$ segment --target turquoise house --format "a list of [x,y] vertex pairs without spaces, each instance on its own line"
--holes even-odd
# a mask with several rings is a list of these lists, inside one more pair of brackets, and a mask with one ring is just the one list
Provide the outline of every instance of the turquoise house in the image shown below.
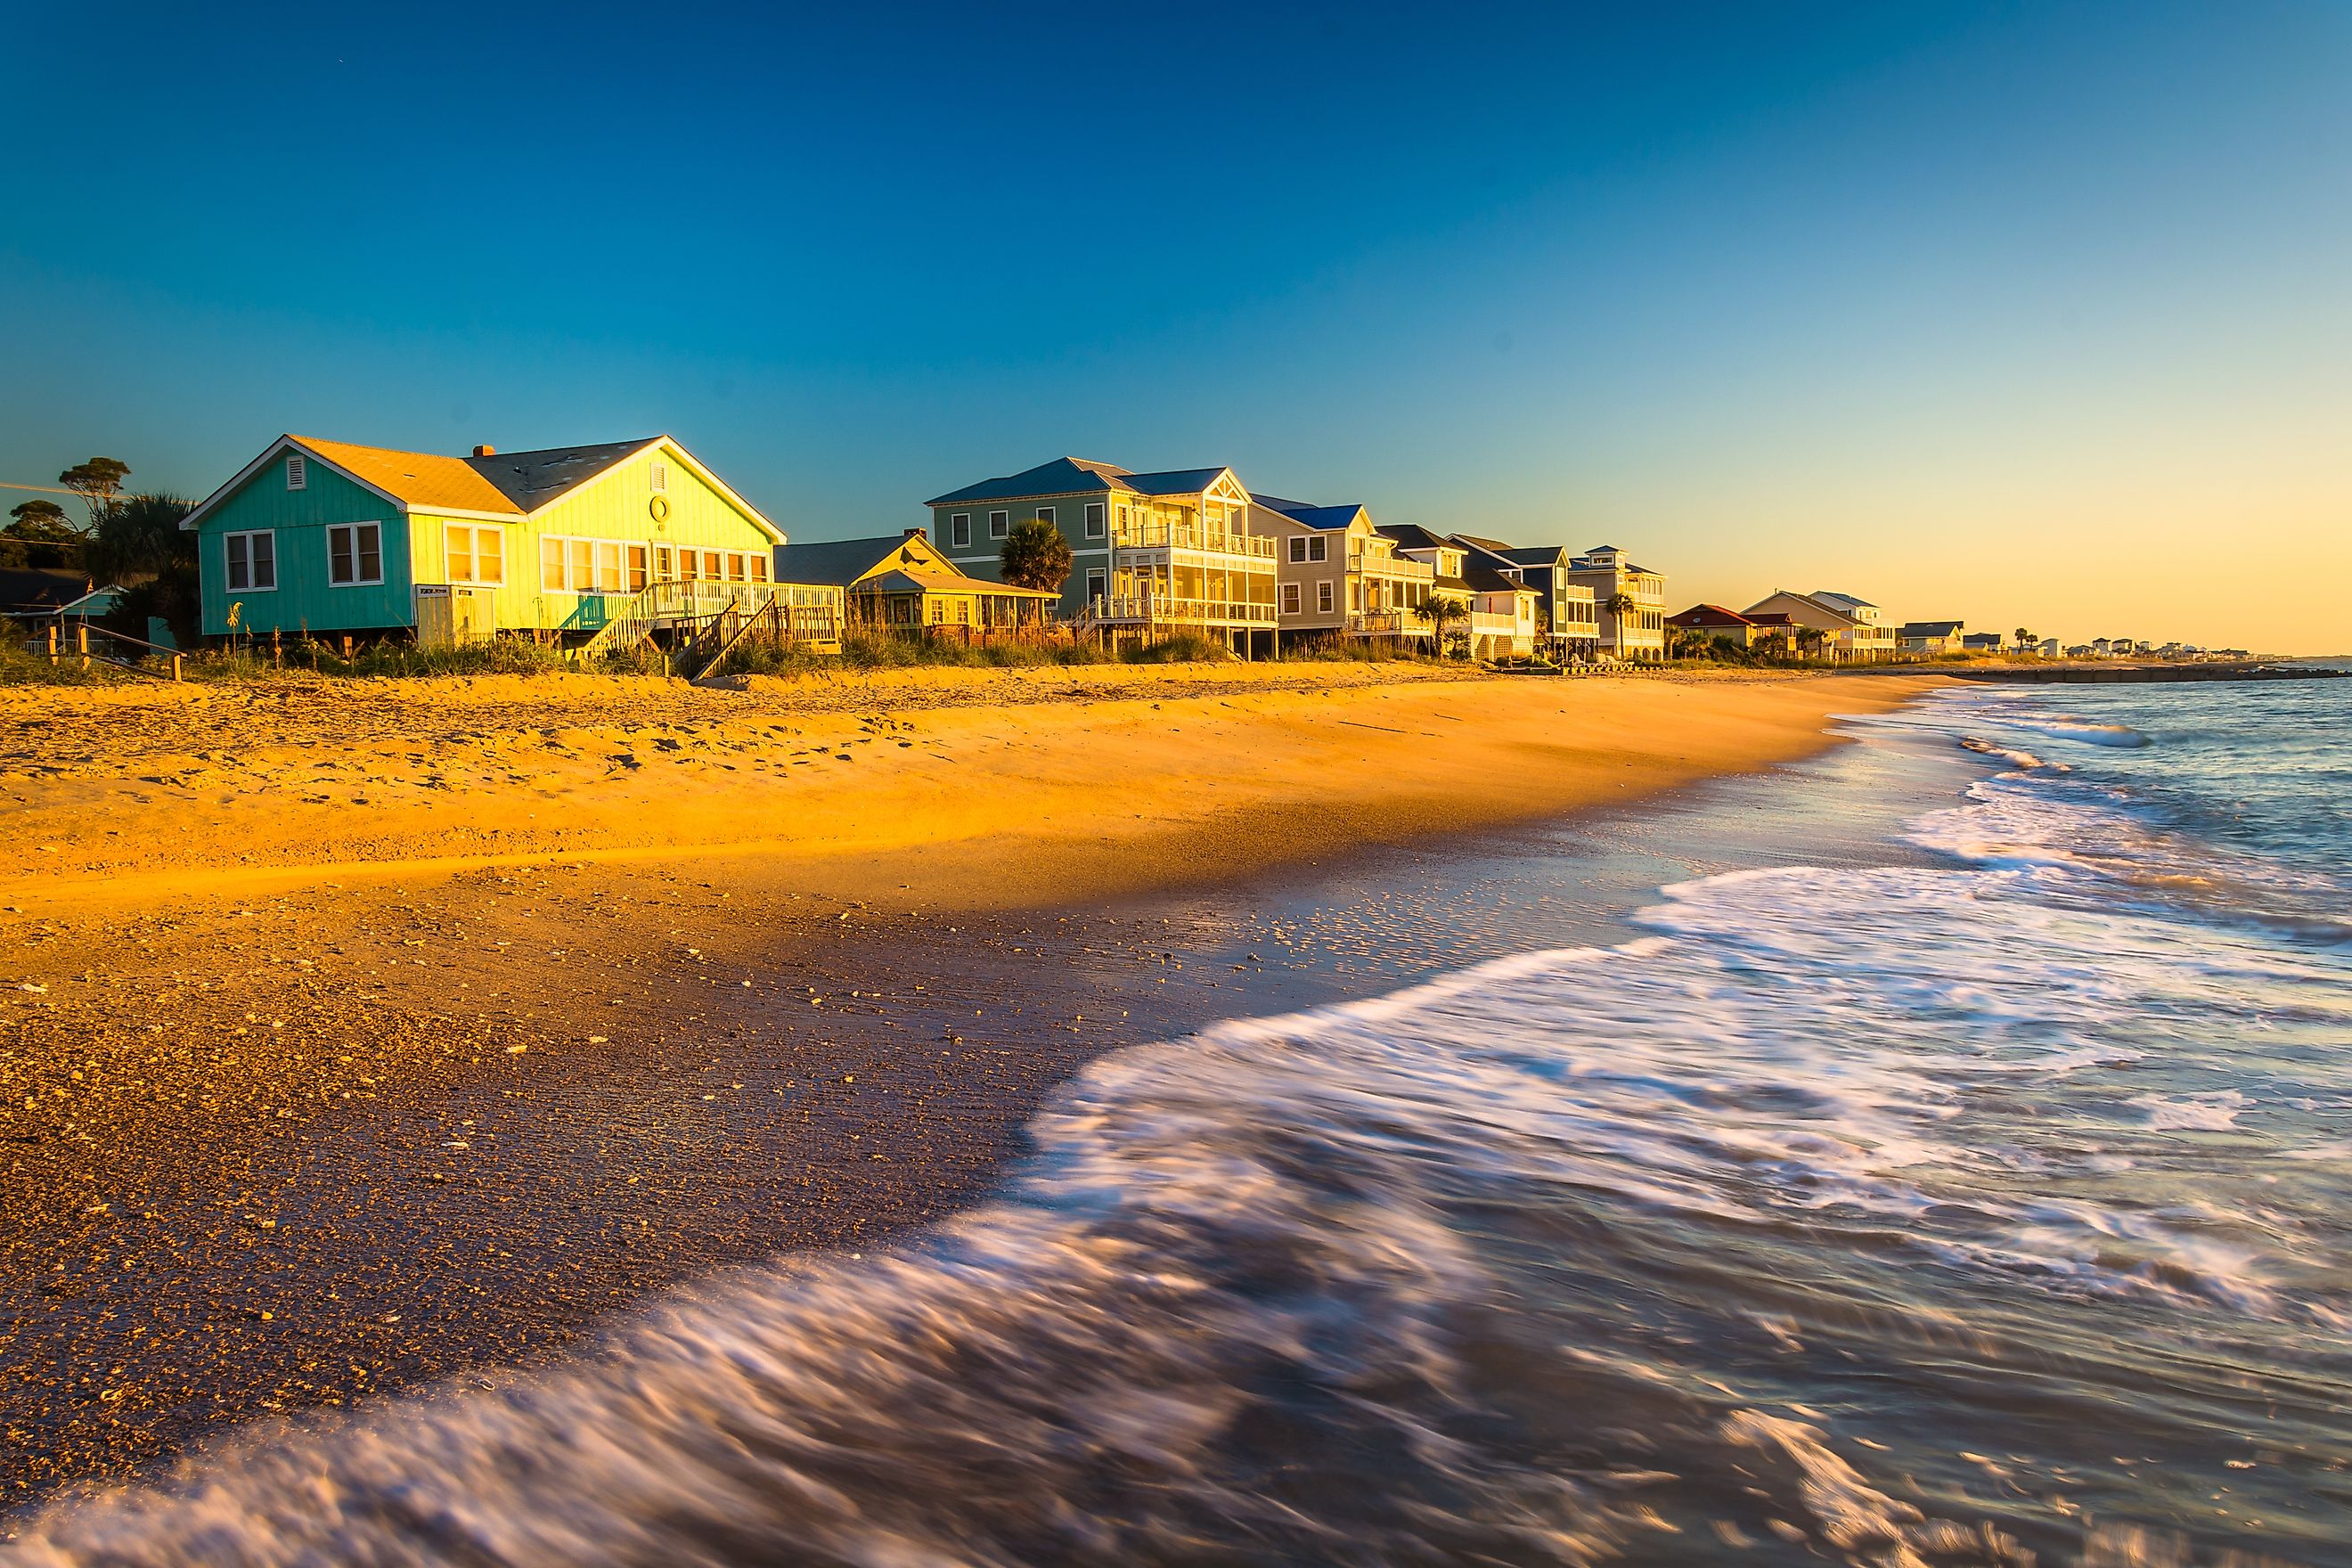
[[467,458],[414,453],[285,435],[193,510],[180,526],[197,534],[204,634],[414,635],[430,643],[520,629],[569,642],[588,638],[650,586],[676,583],[731,584],[749,591],[768,584],[782,531],[670,437],[503,454],[479,446]]

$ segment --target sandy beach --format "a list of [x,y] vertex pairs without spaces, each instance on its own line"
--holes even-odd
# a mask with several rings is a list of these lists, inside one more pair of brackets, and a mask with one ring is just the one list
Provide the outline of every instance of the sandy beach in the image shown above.
[[1339,665],[925,671],[715,689],[601,677],[0,692],[0,784],[17,851],[0,873],[0,1239],[10,1263],[0,1289],[0,1479],[21,1503],[60,1484],[151,1468],[213,1430],[541,1362],[646,1293],[786,1247],[858,1246],[939,1216],[988,1185],[1043,1093],[1097,1052],[1283,999],[1281,972],[1196,963],[1148,914],[1149,900],[1645,796],[1818,751],[1831,714],[1887,709],[1930,682],[1890,678],[1530,679]]

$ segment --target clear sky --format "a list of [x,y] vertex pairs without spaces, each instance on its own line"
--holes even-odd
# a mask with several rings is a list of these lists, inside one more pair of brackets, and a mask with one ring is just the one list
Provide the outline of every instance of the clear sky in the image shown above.
[[2352,650],[2352,4],[1592,5],[901,7],[123,5],[0,5],[9,102],[0,149],[0,479],[37,483],[94,452],[125,458],[138,484],[203,494],[284,430],[442,452],[676,435],[801,539],[919,524],[926,496],[1068,453],[1144,469],[1226,463],[1266,490],[1525,542],[1622,543],[1668,574],[1671,597],[1745,605],[1778,586],[1850,590],[1906,616],[2311,651]]

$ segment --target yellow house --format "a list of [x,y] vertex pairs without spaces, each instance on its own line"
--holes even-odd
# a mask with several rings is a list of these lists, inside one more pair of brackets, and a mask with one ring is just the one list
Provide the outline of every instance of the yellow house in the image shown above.
[[1046,623],[1060,594],[1029,589],[970,575],[941,553],[919,529],[902,535],[782,546],[775,552],[774,570],[779,581],[840,586],[845,592],[849,624],[883,628],[954,627],[968,631],[991,631]]

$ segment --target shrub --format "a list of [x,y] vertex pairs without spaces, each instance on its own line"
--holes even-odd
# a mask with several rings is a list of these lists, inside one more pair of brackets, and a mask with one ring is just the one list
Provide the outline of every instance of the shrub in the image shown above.
[[1176,632],[1147,644],[1122,651],[1121,661],[1132,664],[1161,664],[1230,660],[1234,656],[1223,644],[1195,632]]

